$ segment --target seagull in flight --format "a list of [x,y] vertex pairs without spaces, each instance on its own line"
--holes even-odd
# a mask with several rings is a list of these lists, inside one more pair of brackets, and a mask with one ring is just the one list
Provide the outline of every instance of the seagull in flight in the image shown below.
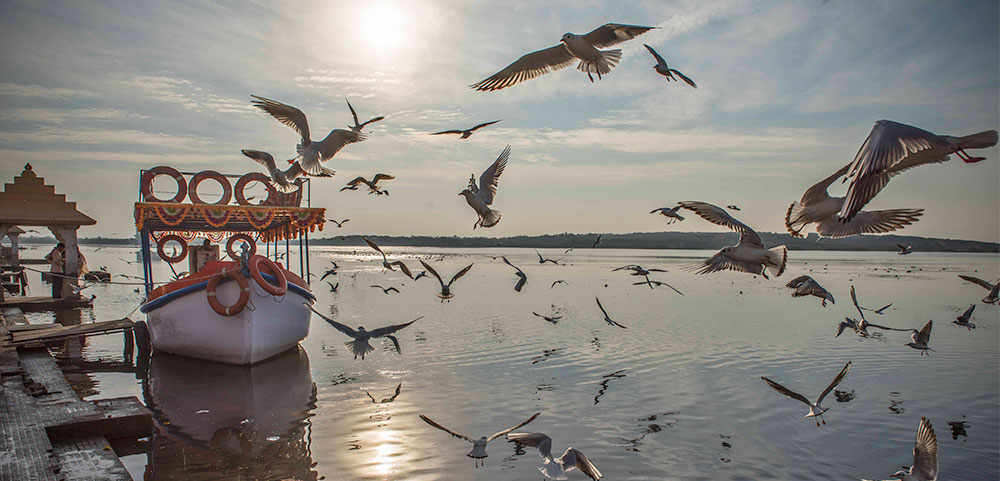
[[738,206],[734,204],[731,204],[726,206],[727,209],[738,211],[742,211],[741,210]]
[[710,273],[725,270],[732,270],[754,274],[759,274],[766,278],[768,269],[776,278],[784,272],[787,259],[787,248],[782,245],[768,249],[760,237],[754,230],[734,218],[722,208],[708,203],[691,201],[678,203],[681,207],[691,210],[709,222],[726,227],[741,234],[737,246],[725,247],[711,258],[707,259],[699,266],[694,266],[698,274]]
[[[853,285],[851,287],[851,295],[852,301],[862,319],[859,321],[845,317],[845,321],[838,324],[836,338],[846,329],[850,328],[863,337],[869,337],[868,328],[876,328],[885,330],[902,331],[907,331],[907,329],[893,328],[870,323],[866,319],[863,312],[865,309],[860,306],[857,300],[856,291]],[[881,309],[883,310],[889,306],[886,306]]]
[[822,306],[826,307],[827,301],[835,305],[834,298],[830,292],[821,286],[811,276],[803,275],[791,280],[785,287],[793,289],[792,297],[815,296],[822,299]]
[[959,275],[960,278],[964,280],[981,286],[989,290],[987,296],[982,299],[982,303],[992,304],[997,302],[1000,295],[1000,280],[996,283],[991,283],[980,278],[972,276]]
[[558,261],[559,260],[556,260],[545,258],[535,249],[536,254],[539,258],[539,264],[543,264],[547,262],[550,262],[556,265],[560,265]]
[[525,273],[519,268],[515,266],[504,256],[502,256],[503,262],[516,270],[516,274],[520,280],[514,285],[514,290],[519,293],[527,281],[527,277]]
[[347,222],[351,220],[349,218],[348,219],[344,219],[344,220],[339,222],[335,220],[330,219],[330,222],[332,222],[336,224],[338,228],[342,228],[342,225]]
[[953,153],[967,163],[974,163],[986,159],[982,157],[970,157],[964,150],[988,148],[997,144],[998,134],[995,129],[961,137],[934,134],[919,128],[888,120],[878,120],[850,165],[844,181],[850,180],[845,202],[840,214],[841,222],[849,222],[884,188],[892,177],[906,170],[925,164],[947,162]]
[[[306,175],[302,168],[301,164],[293,159],[291,167],[283,171],[277,169],[275,161],[272,155],[267,152],[255,150],[244,149],[240,151],[246,156],[264,166],[268,171],[272,185],[280,192],[287,193],[297,190],[305,180],[298,178]],[[321,167],[321,172],[315,175],[318,177],[329,177],[333,175],[335,171]]]
[[618,323],[610,318],[607,312],[603,307],[599,299],[595,297],[597,304],[602,312],[604,317],[605,322],[606,322],[610,325],[619,327],[624,329],[628,329],[626,327]]
[[850,221],[844,222],[839,213],[843,206],[845,197],[831,197],[828,192],[829,186],[839,178],[845,175],[850,167],[849,163],[836,172],[812,186],[804,193],[799,201],[794,201],[786,211],[785,220],[786,229],[793,237],[802,238],[806,236],[800,233],[808,224],[816,223],[816,233],[821,237],[839,238],[862,234],[883,233],[895,231],[916,222],[923,213],[923,209],[898,209],[874,211],[861,211]]
[[862,307],[860,309],[869,311],[879,315],[882,315],[886,309],[890,307],[893,304],[891,303],[877,309],[873,309]]
[[371,181],[367,180],[363,177],[359,176],[347,183],[346,187],[342,187],[341,191],[348,190],[356,190],[362,184],[368,185],[369,190],[369,194],[379,194],[383,191],[377,185],[380,180],[391,180],[396,177],[382,173],[378,173],[373,177]]
[[597,246],[600,242],[603,235],[604,234],[599,234],[593,243],[591,249],[596,248]]
[[647,276],[653,272],[668,272],[664,269],[652,268],[648,269],[636,264],[632,264],[613,269],[612,271],[626,270],[630,270],[634,271],[629,275],[638,276]]
[[929,351],[934,351],[927,345],[929,341],[932,327],[932,320],[929,320],[919,331],[915,330],[912,330],[911,337],[911,342],[904,345],[921,351],[921,356],[926,353],[929,357]]
[[479,124],[469,129],[463,130],[449,130],[436,132],[429,135],[454,134],[461,134],[460,140],[469,138],[473,133],[475,131],[481,128],[500,122],[502,120],[496,120]]
[[685,218],[677,213],[682,206],[678,205],[671,208],[665,207],[658,208],[650,211],[650,215],[658,212],[662,215],[670,219],[666,224],[669,225],[679,221],[683,221]]
[[322,141],[312,141],[306,116],[302,111],[295,107],[262,97],[251,95],[256,100],[252,102],[254,106],[269,114],[280,122],[288,126],[301,136],[301,141],[296,147],[297,157],[302,169],[309,175],[318,176],[330,171],[322,167],[321,162],[330,160],[343,148],[347,145],[365,140],[366,136],[359,131],[338,129],[333,129]]
[[912,245],[908,245],[904,246],[898,243],[896,244],[900,251],[896,254],[900,255],[904,255],[911,254],[912,252]]
[[373,403],[378,404],[390,403],[394,401],[399,395],[401,391],[401,383],[399,383],[395,389],[394,394],[388,398],[384,398],[380,401],[376,401],[374,397],[366,390],[366,393]]
[[532,312],[535,316],[543,318],[544,320],[549,322],[553,324],[557,324],[559,320],[563,318],[563,316],[546,316],[533,311]]
[[675,75],[693,88],[697,88],[695,82],[677,70],[672,68],[669,68],[666,62],[653,48],[646,44],[643,44],[648,51],[652,54],[657,62],[657,64],[653,67],[656,72],[664,77],[668,81],[678,81],[674,76]]
[[473,264],[468,265],[452,277],[452,278],[446,285],[443,281],[440,275],[428,264],[421,259],[420,262],[428,272],[429,272],[438,280],[441,287],[441,291],[437,296],[443,300],[450,299],[455,295],[451,293],[451,285],[456,281],[467,273],[472,268]]
[[420,279],[421,278],[428,277],[427,271],[421,271],[413,277],[414,282],[415,281]]
[[538,432],[534,433],[509,433],[507,439],[512,442],[531,447],[536,447],[544,461],[537,469],[548,479],[564,480],[568,478],[566,473],[575,469],[580,471],[595,481],[599,480],[604,476],[593,463],[580,451],[572,447],[567,448],[560,457],[554,458],[551,451],[552,445],[552,438],[543,433]]
[[936,435],[931,424],[926,417],[921,417],[913,450],[913,461],[912,466],[906,466],[889,477],[905,481],[938,481],[938,444]]
[[348,100],[345,99],[352,115],[354,122],[354,126],[347,126],[355,133],[360,133],[361,131],[366,125],[383,120],[384,120],[385,116],[379,116],[371,119],[363,123],[359,123],[359,119],[355,110]]
[[383,258],[383,267],[391,271],[395,270],[393,266],[397,266],[407,277],[413,279],[413,276],[409,268],[401,261],[388,262],[385,254],[380,247],[365,237],[361,238],[372,248],[381,254]]
[[776,391],[786,396],[800,401],[809,406],[809,413],[804,417],[812,417],[817,418],[816,425],[820,427],[820,421],[826,425],[823,415],[829,408],[822,408],[821,404],[824,398],[839,385],[850,370],[851,362],[849,361],[824,391],[819,396],[815,402],[810,401],[802,395],[787,388],[763,376],[761,378],[767,385]]
[[390,287],[386,288],[380,285],[372,285],[369,287],[378,288],[382,290],[384,294],[388,295],[390,293],[388,292],[392,292],[401,293],[398,289],[394,287]]
[[474,225],[474,229],[479,226],[486,228],[496,225],[500,220],[502,212],[490,208],[495,198],[499,180],[506,166],[510,153],[510,146],[508,145],[491,165],[483,172],[477,185],[473,174],[466,189],[458,194],[465,197],[466,201],[477,213],[478,219]]
[[654,285],[655,286],[667,286],[675,292],[683,296],[683,293],[669,284],[665,282],[655,280],[651,280],[646,276],[646,281],[642,281],[633,283],[633,285],[648,285],[651,289],[655,289]]
[[332,282],[327,281],[327,285],[328,284],[330,288],[330,292],[337,292],[337,291],[339,287],[339,282],[336,284],[330,283]]
[[601,51],[597,49],[613,46],[631,39],[657,27],[653,27],[607,23],[584,35],[564,34],[560,44],[524,55],[503,69],[491,76],[469,87],[479,91],[492,91],[499,90],[571,65],[574,61],[579,60],[577,69],[587,74],[592,83],[595,72],[600,80],[604,74],[608,73],[620,62],[622,51],[618,49]]
[[972,304],[963,314],[957,317],[953,323],[960,326],[965,327],[969,330],[975,328],[975,324],[971,322],[971,315],[975,308],[975,304]]
[[564,280],[560,279],[555,281],[551,284],[550,289],[553,288],[554,288],[555,285],[560,284],[569,284]]
[[343,333],[354,339],[345,343],[351,350],[356,360],[359,355],[363,359],[368,354],[376,349],[369,344],[370,339],[381,337],[385,337],[391,340],[397,352],[401,354],[401,349],[397,338],[392,334],[423,318],[423,316],[417,318],[407,323],[388,326],[369,331],[365,330],[364,326],[359,326],[357,330],[352,329],[327,317],[308,304],[304,304],[332,326]]
[[320,281],[325,280],[325,278],[331,275],[336,275],[337,273],[337,267],[334,267],[330,269],[327,269],[323,275],[322,277],[321,275]]
[[500,431],[489,436],[482,436],[478,439],[474,439],[467,436],[451,430],[436,422],[430,418],[422,414],[418,415],[424,422],[457,438],[465,440],[473,444],[473,449],[466,455],[474,459],[477,467],[482,466],[483,461],[488,455],[486,451],[487,444],[499,437],[523,426],[531,422],[541,414],[537,412],[526,420],[510,428]]

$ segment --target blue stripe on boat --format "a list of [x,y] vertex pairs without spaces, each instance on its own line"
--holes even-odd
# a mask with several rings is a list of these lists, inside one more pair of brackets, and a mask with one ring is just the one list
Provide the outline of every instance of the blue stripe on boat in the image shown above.
[[[209,281],[206,280],[160,296],[156,299],[141,306],[140,311],[145,313],[158,308],[178,298],[193,292],[206,289]],[[299,286],[289,282],[288,289],[303,297],[307,298],[311,303],[316,301],[315,295]],[[270,275],[262,272],[261,274],[268,282],[276,282],[276,277]],[[222,279],[221,283],[234,281],[228,277]],[[252,282],[252,278],[248,281]]]

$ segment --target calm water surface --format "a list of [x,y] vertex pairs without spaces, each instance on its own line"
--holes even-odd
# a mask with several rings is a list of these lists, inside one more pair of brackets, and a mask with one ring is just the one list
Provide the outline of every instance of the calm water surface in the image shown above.
[[[342,268],[327,280],[340,284],[337,294],[316,280],[317,308],[349,326],[379,327],[425,317],[399,334],[402,356],[384,339],[366,360],[354,360],[343,343],[348,339],[317,317],[301,348],[255,367],[240,368],[163,355],[152,358],[147,383],[125,372],[95,372],[76,378],[82,392],[90,398],[137,395],[155,411],[155,433],[143,452],[123,458],[136,479],[439,479],[539,480],[537,452],[498,439],[490,444],[483,469],[465,456],[471,446],[421,422],[420,412],[455,430],[476,437],[516,424],[536,411],[542,415],[523,430],[546,432],[554,438],[554,452],[572,446],[585,452],[609,480],[716,479],[852,479],[887,476],[909,461],[919,417],[929,417],[939,438],[942,479],[997,479],[1000,475],[1000,333],[997,307],[978,302],[987,291],[957,279],[959,272],[994,280],[1000,271],[997,255],[791,252],[788,271],[776,281],[733,272],[696,276],[681,269],[708,251],[543,250],[566,265],[540,265],[531,249],[462,250],[387,248],[419,271],[415,257],[426,259],[447,279],[470,262],[476,266],[455,285],[456,298],[442,304],[433,278],[414,281],[383,269],[368,249],[314,248],[311,271],[321,274],[334,259]],[[834,338],[835,327],[846,315],[855,316],[848,293],[854,283],[864,307],[893,306],[872,322],[915,329],[934,319],[930,358],[904,346],[908,332],[890,332],[864,340],[849,332]],[[802,405],[769,389],[759,378],[765,375],[813,399],[848,360],[854,367],[839,388],[855,395],[848,403],[827,399],[827,425],[817,428]],[[115,319],[131,311],[142,297],[129,286],[111,285],[85,290],[98,296],[93,311],[82,312],[82,321]],[[91,267],[106,265],[116,274],[140,275],[133,248],[85,249]],[[816,297],[793,299],[783,283],[805,272],[812,275],[835,295],[837,304],[823,308]],[[672,284],[684,293],[631,285],[637,278],[610,269],[632,263],[670,270],[652,277]],[[91,338],[82,350],[85,361],[122,361],[120,336]],[[521,293],[513,292],[514,271],[493,257],[502,254],[526,271],[530,281]],[[973,332],[949,323],[972,303],[976,303]],[[629,329],[604,324],[594,296],[599,296],[611,317]],[[949,421],[965,421],[967,435],[952,439]],[[533,316],[531,311],[565,316],[556,326]],[[397,286],[402,293],[386,295],[371,285]],[[169,268],[162,262],[155,265],[160,280],[168,278]],[[32,322],[52,322],[52,315],[36,314]],[[392,402],[372,403],[390,397],[400,383],[400,393]],[[588,479],[577,471],[569,479]]]

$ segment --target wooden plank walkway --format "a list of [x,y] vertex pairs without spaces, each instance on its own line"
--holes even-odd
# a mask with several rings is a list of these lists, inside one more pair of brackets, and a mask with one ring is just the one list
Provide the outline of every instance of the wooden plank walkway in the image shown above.
[[16,346],[34,343],[41,343],[79,337],[79,336],[108,334],[128,330],[134,326],[134,322],[129,319],[120,319],[118,320],[81,324],[69,326],[58,326],[39,329],[11,330],[12,343]]
[[25,312],[30,312],[47,311],[56,309],[86,307],[91,307],[92,303],[91,298],[65,298],[57,299],[50,297],[9,297],[0,303],[0,308],[18,308]]

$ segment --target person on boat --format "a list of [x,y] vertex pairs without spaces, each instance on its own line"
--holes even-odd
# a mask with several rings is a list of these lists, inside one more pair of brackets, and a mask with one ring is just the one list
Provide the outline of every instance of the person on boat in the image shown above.
[[50,269],[52,284],[52,297],[57,299],[62,297],[63,273],[65,262],[65,244],[60,241],[52,251],[46,255],[44,259],[50,263]]

